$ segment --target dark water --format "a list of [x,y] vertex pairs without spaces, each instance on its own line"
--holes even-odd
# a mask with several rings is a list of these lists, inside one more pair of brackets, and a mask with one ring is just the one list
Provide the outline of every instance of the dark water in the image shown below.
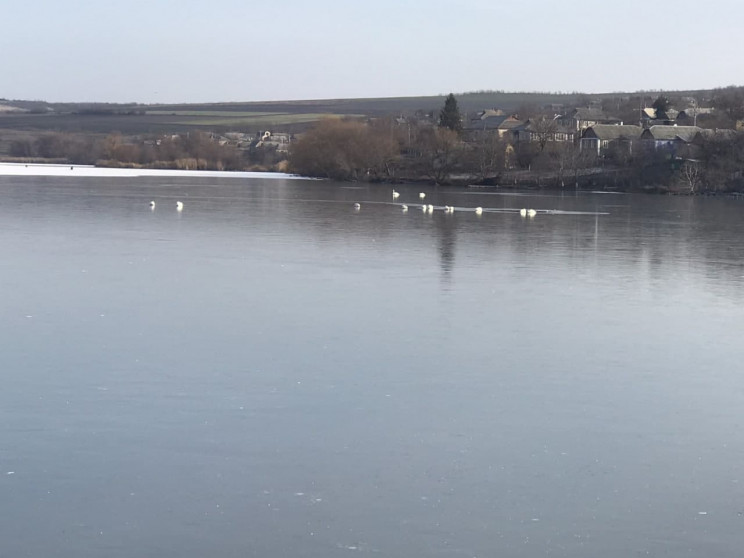
[[[391,201],[390,188],[289,180],[0,178],[0,557],[326,557],[370,554],[385,556],[521,557],[740,556],[744,537],[744,379],[741,338],[744,327],[744,201],[585,194],[522,196],[426,189],[432,204],[496,209],[528,207],[574,212],[523,219],[516,213],[402,213]],[[400,188],[400,202],[418,202],[418,189]]]

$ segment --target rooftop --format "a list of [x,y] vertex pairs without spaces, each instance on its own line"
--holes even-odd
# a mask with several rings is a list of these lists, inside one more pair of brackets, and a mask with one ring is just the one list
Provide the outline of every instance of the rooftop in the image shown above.
[[599,124],[586,129],[582,137],[595,138],[605,141],[609,141],[622,139],[631,140],[640,138],[643,131],[643,127],[636,125],[621,125]]

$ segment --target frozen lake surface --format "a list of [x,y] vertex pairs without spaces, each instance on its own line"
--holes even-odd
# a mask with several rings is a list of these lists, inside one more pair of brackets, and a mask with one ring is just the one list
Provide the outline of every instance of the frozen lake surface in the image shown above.
[[[744,204],[738,200],[594,194],[545,194],[425,189],[427,204],[456,207],[454,214],[418,210],[420,188],[396,187],[408,213],[392,200],[391,187],[234,175],[81,176],[82,168],[57,176],[12,176],[4,165],[0,178],[0,508],[0,555],[11,557],[327,557],[363,554],[397,557],[518,557],[739,556],[744,542],[744,376],[741,371],[744,320]],[[519,216],[520,207],[539,210],[534,220]]]
[[21,176],[34,177],[51,176],[80,178],[81,177],[106,177],[110,178],[123,177],[151,177],[214,178],[287,179],[296,179],[300,178],[293,175],[269,172],[248,172],[204,171],[161,169],[141,169],[97,167],[88,165],[67,165],[4,163],[0,163],[0,176]]

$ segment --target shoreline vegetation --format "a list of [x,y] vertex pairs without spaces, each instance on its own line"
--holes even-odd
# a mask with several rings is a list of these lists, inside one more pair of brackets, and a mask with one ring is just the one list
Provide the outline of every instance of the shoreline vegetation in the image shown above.
[[[133,119],[171,115],[176,118],[205,116],[199,127],[178,133],[124,133],[23,129],[25,112],[44,123],[43,106],[24,107],[23,102],[0,101],[0,106],[19,105],[0,119],[0,161],[25,164],[54,163],[124,169],[153,169],[295,173],[307,177],[376,183],[423,183],[450,186],[528,189],[569,189],[698,194],[744,192],[744,87],[729,87],[711,91],[671,95],[561,96],[562,103],[538,104],[526,102],[510,109],[489,108],[461,113],[456,96],[449,94],[438,110],[431,110],[432,98],[427,98],[429,110],[410,110],[394,112],[394,100],[386,100],[385,109],[362,114],[359,106],[344,105],[345,114],[330,114],[328,101],[313,121],[303,112],[292,123],[286,106],[279,103],[269,106],[274,112],[246,111],[244,106],[179,107],[85,108],[73,114],[81,123],[91,118]],[[239,119],[281,116],[286,130],[204,128],[231,111]],[[463,95],[468,106],[487,97],[480,93]]]

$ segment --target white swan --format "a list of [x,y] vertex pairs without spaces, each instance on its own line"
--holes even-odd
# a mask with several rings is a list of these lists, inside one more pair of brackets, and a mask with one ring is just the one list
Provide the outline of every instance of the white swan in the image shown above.
[[397,199],[400,195],[400,193],[394,190],[392,192],[392,197],[393,199]]
[[184,206],[183,202],[179,201],[176,202],[176,207],[177,211],[182,211]]
[[519,212],[522,217],[526,217],[527,215],[527,209],[523,208],[519,210],[521,211]]
[[156,202],[151,200],[149,204],[151,209],[155,209],[156,205]]
[[355,203],[354,206],[353,205],[355,211],[359,211],[361,207],[360,203]]
[[537,211],[533,209],[529,209],[527,212],[527,215],[530,217],[535,217],[537,213]]
[[422,192],[420,193],[419,194],[419,198],[423,200],[424,198],[425,200],[426,194]]
[[427,205],[425,204],[421,206],[422,212],[426,213],[427,211]]
[[427,208],[427,212],[429,213],[433,213],[434,209],[434,206],[432,205],[428,205]]
[[475,210],[475,214],[477,215],[481,215],[483,212],[483,208],[481,207],[476,207]]
[[409,208],[408,207],[408,206],[404,204],[403,206],[402,204],[402,212],[407,212]]

